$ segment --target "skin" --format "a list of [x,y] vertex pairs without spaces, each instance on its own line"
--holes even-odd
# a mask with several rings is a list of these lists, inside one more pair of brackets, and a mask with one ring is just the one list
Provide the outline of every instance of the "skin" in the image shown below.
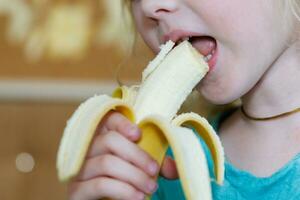
[[[200,83],[197,88],[206,99],[215,104],[226,104],[240,98],[247,113],[252,116],[259,117],[272,116],[295,109],[300,106],[300,93],[298,88],[300,84],[300,58],[297,45],[299,22],[292,18],[291,11],[283,8],[283,2],[270,0],[264,1],[255,0],[246,2],[238,0],[233,0],[227,3],[220,0],[188,0],[182,1],[178,0],[158,1],[145,0],[145,1],[136,0],[132,2],[133,12],[137,28],[147,44],[156,52],[162,40],[163,35],[175,29],[180,29],[198,32],[213,37],[216,41],[219,52],[216,65]],[[268,176],[275,172],[300,151],[300,129],[299,125],[300,117],[299,113],[277,120],[261,122],[249,120],[242,115],[239,110],[222,124],[219,132],[225,151],[226,156],[235,166],[259,176]]]
[[[79,174],[68,186],[68,196],[70,200],[97,199],[107,197],[114,199],[135,200],[144,199],[145,195],[153,193],[156,189],[156,183],[154,177],[158,175],[159,169],[157,162],[150,157],[147,153],[138,147],[135,143],[140,137],[141,133],[136,124],[133,124],[121,114],[116,112],[111,112],[106,115],[104,119],[99,125],[83,166]],[[166,157],[160,170],[160,174],[167,178],[173,179],[178,177],[174,162],[171,158]]]
[[[216,65],[198,85],[197,89],[208,100],[215,104],[225,104],[240,98],[247,113],[252,116],[263,117],[276,115],[299,107],[300,97],[299,87],[300,83],[300,57],[297,48],[297,40],[300,36],[296,34],[295,28],[299,28],[299,23],[287,14],[280,4],[280,0],[257,0],[247,1],[233,0],[226,2],[219,0],[167,0],[163,1],[153,0],[132,0],[132,9],[137,29],[147,44],[154,52],[158,52],[159,47],[163,40],[163,35],[175,29],[180,29],[200,32],[215,38],[219,52]],[[96,199],[106,197],[117,199],[143,199],[145,194],[151,194],[155,189],[149,190],[148,186],[154,181],[154,177],[159,171],[157,164],[154,171],[150,172],[148,167],[155,161],[134,143],[140,136],[140,130],[119,113],[109,113],[104,121],[100,124],[81,173],[69,185],[69,200]],[[258,122],[244,117],[239,110],[225,120],[219,132],[227,159],[234,165],[255,175],[265,177],[274,173],[300,152],[300,113],[295,114],[275,120]],[[166,158],[160,171],[161,175],[172,179],[178,177],[175,164],[170,158]]]

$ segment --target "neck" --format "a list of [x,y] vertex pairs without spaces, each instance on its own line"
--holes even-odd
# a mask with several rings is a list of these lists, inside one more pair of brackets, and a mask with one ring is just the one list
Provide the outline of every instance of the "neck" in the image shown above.
[[300,92],[299,88],[300,84],[300,63],[299,48],[298,51],[296,43],[288,47],[272,65],[253,89],[245,95],[243,96],[242,101],[244,108],[245,112],[252,116],[259,117],[267,117],[276,115],[290,111],[300,107]]

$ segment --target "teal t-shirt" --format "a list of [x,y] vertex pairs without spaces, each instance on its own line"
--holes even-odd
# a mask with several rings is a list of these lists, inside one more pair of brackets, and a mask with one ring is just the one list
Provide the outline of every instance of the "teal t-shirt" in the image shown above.
[[[296,200],[300,199],[300,153],[275,173],[268,177],[258,177],[248,172],[236,168],[225,159],[225,177],[223,185],[221,187],[213,181],[211,182],[213,198],[215,200]],[[154,200],[185,200],[185,199],[181,185],[180,180],[169,180],[159,176],[158,182],[159,188],[153,195],[151,199]],[[234,111],[227,112],[221,113],[210,122],[217,132],[221,123],[227,116]],[[199,138],[206,154],[211,177],[213,177],[213,162],[208,149],[204,142]],[[166,154],[173,156],[170,148]]]

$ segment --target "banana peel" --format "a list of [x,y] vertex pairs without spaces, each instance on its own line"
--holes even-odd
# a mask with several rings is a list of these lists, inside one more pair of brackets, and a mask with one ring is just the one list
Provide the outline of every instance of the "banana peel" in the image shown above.
[[[168,145],[172,148],[183,189],[186,199],[191,200],[210,200],[212,199],[210,178],[204,151],[199,140],[191,128],[195,129],[207,145],[212,155],[214,163],[214,171],[217,183],[221,185],[224,179],[224,152],[220,140],[215,132],[206,119],[195,113],[186,113],[175,116],[181,105],[199,81],[204,77],[208,70],[208,67],[202,56],[195,50],[189,42],[185,41],[174,48],[174,43],[170,42],[163,46],[160,54],[149,64],[150,68],[146,68],[143,75],[143,79],[140,85],[128,87],[124,86],[117,88],[111,96],[105,95],[100,95],[92,97],[82,104],[78,108],[68,122],[61,141],[58,153],[57,162],[58,176],[61,181],[68,181],[78,174],[83,164],[87,152],[98,125],[106,114],[112,110],[122,113],[125,116],[132,122],[137,124],[142,132],[142,137],[137,143],[141,148],[147,152],[161,165],[165,155]],[[151,199],[150,195],[147,199]]]

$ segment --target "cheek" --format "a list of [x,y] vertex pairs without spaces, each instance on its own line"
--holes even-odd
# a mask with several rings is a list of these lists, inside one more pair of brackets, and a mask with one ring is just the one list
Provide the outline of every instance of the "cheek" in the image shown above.
[[[248,5],[241,5],[241,1],[234,0],[227,3],[232,5],[227,8],[225,3],[220,6],[215,6],[213,12],[210,13],[203,11],[203,17],[206,17],[205,21],[219,43],[220,53],[216,69],[211,75],[204,79],[198,89],[207,100],[217,104],[224,104],[229,103],[239,98],[249,91],[253,87],[283,50],[286,43],[286,34],[282,34],[282,28],[277,24],[283,21],[279,19],[275,19],[273,10],[266,9],[265,5],[254,0],[245,2]],[[206,1],[205,6],[212,6],[217,0]]]
[[202,20],[212,33],[221,33],[217,36],[227,35],[233,33],[239,33],[238,29],[246,22],[243,20],[244,16],[248,16],[247,12],[252,13],[250,5],[245,6],[245,1],[235,0],[226,1],[220,0],[186,0],[189,1],[189,6]]
[[216,68],[209,73],[201,82],[198,87],[198,89],[203,96],[212,103],[219,104],[226,104],[231,102],[239,98],[249,91],[261,77],[264,71],[261,62],[256,62],[252,59],[248,59],[247,56],[240,55],[237,58],[235,54],[221,47],[221,51],[224,55],[220,55],[219,63],[217,64]]
[[154,21],[149,19],[150,18],[145,17],[139,5],[132,6],[132,10],[135,26],[138,32],[142,38],[143,40],[147,45],[154,53],[158,53],[160,49],[159,50],[160,43],[158,39],[159,34],[158,32],[157,25]]

